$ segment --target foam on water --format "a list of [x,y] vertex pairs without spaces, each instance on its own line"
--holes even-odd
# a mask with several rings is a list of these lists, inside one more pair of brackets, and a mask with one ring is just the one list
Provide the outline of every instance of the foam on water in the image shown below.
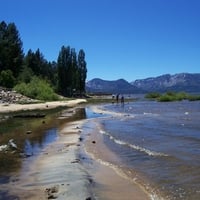
[[121,145],[126,146],[135,150],[137,150],[146,154],[150,156],[170,156],[164,153],[158,152],[157,152],[141,147],[137,145],[131,144],[121,140],[115,138],[107,132],[106,132],[102,130],[100,130],[100,133],[106,135],[117,144]]
[[127,104],[123,108],[119,105],[109,105],[100,108],[106,113],[109,113],[110,116],[106,119],[99,121],[100,125],[98,130],[104,137],[105,144],[122,159],[124,165],[131,169],[136,171],[144,177],[150,188],[153,188],[157,191],[151,190],[151,200],[161,199],[159,195],[161,193],[164,199],[171,200],[179,199],[190,200],[190,199],[197,200],[199,199],[200,169],[199,155],[200,143],[200,133],[199,135],[200,125],[199,121],[200,115],[200,101],[194,102],[187,101],[166,103],[147,101],[140,101]]

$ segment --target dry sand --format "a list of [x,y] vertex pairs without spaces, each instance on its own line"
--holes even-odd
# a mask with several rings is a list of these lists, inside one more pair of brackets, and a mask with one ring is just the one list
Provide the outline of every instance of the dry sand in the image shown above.
[[87,102],[86,101],[85,99],[76,99],[74,100],[62,101],[58,101],[42,103],[26,104],[1,104],[0,102],[0,113],[6,113],[20,111],[25,111],[38,110],[42,110],[53,109],[59,107],[73,107],[78,104],[83,103]]

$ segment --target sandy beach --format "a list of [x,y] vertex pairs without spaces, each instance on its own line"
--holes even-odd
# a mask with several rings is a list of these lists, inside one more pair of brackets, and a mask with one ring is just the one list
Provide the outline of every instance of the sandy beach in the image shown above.
[[[118,158],[110,151],[106,147],[103,142],[102,135],[98,133],[97,127],[95,127],[95,119],[85,120],[70,122],[59,127],[59,135],[57,139],[49,145],[34,159],[29,163],[26,164],[23,170],[19,173],[14,173],[10,179],[9,183],[1,184],[1,188],[8,191],[7,196],[12,197],[9,199],[31,200],[38,199],[43,200],[47,199],[74,200],[92,200],[96,199],[111,200],[148,200],[150,199],[143,189],[129,180],[114,167],[102,162],[101,158],[107,157],[114,159]],[[85,101],[81,99],[67,102],[54,102],[42,104],[28,105],[10,105],[4,109],[4,112],[9,112],[8,109],[15,108],[15,111],[24,110],[42,109],[47,107],[50,108],[54,108],[58,106],[63,106],[72,107]],[[89,129],[85,128],[89,126]]]
[[[93,177],[95,184],[99,186],[94,188],[94,192],[97,198],[97,199],[110,200],[150,200],[150,198],[144,189],[135,183],[133,179],[132,182],[124,173],[115,166],[105,161],[107,160],[111,160],[114,162],[120,158],[111,151],[110,151],[104,143],[102,134],[99,134],[98,127],[94,119],[87,121],[85,132],[86,137],[85,140],[85,150],[88,155],[93,159],[92,165],[85,166],[90,171],[90,175]],[[92,109],[103,114],[103,110],[98,110],[97,106]]]
[[77,127],[81,125],[81,122],[75,122],[67,125],[67,130],[65,126],[60,132],[59,138],[54,142],[50,145],[45,148],[41,153],[26,169],[22,174],[15,177],[18,180],[10,183],[9,189],[12,196],[16,196],[20,199],[25,200],[31,200],[38,199],[42,200],[49,199],[73,199],[75,200],[86,199],[92,196],[91,195],[88,190],[90,182],[87,174],[77,157],[77,151],[79,147],[78,142],[79,144],[80,131]]
[[83,103],[85,103],[88,102],[84,99],[74,99],[76,100],[61,101],[57,101],[42,103],[24,104],[4,104],[0,103],[0,113],[7,113],[21,111],[27,111],[38,110],[42,110],[53,109],[59,107],[73,107],[77,105],[78,104]]

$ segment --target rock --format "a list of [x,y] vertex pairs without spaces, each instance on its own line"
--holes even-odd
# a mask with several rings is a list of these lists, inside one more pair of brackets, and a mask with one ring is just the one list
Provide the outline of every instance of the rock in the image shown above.
[[13,149],[17,149],[17,145],[15,144],[13,139],[10,139],[8,143],[8,146]]
[[80,159],[75,159],[75,160],[70,163],[79,163],[80,161]]
[[56,193],[58,193],[59,189],[59,188],[58,184],[57,186],[53,186],[49,188],[46,188],[45,192],[46,192],[48,200],[49,199],[56,199],[57,198]]
[[30,99],[30,98],[17,93],[16,91],[12,91],[12,90],[6,88],[0,87],[0,103],[5,103],[3,104],[8,105],[12,103],[26,103],[37,102],[37,100]]
[[92,141],[93,144],[96,144],[96,141]]
[[31,131],[27,131],[26,134],[31,134],[33,132]]

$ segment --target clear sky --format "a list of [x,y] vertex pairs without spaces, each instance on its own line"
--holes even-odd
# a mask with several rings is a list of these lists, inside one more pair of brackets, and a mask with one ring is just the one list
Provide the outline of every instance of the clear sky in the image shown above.
[[95,78],[101,78],[107,80],[116,80],[122,78],[131,81],[144,78],[157,76],[168,73],[172,74],[185,72],[194,73],[200,73],[200,0],[0,0],[0,21],[4,20],[7,23],[14,22],[18,29],[23,44],[23,48],[25,53],[31,48],[34,52],[38,47],[48,61],[56,61],[62,45],[69,46],[75,48],[77,53],[81,49],[85,50],[88,71],[87,80]]

